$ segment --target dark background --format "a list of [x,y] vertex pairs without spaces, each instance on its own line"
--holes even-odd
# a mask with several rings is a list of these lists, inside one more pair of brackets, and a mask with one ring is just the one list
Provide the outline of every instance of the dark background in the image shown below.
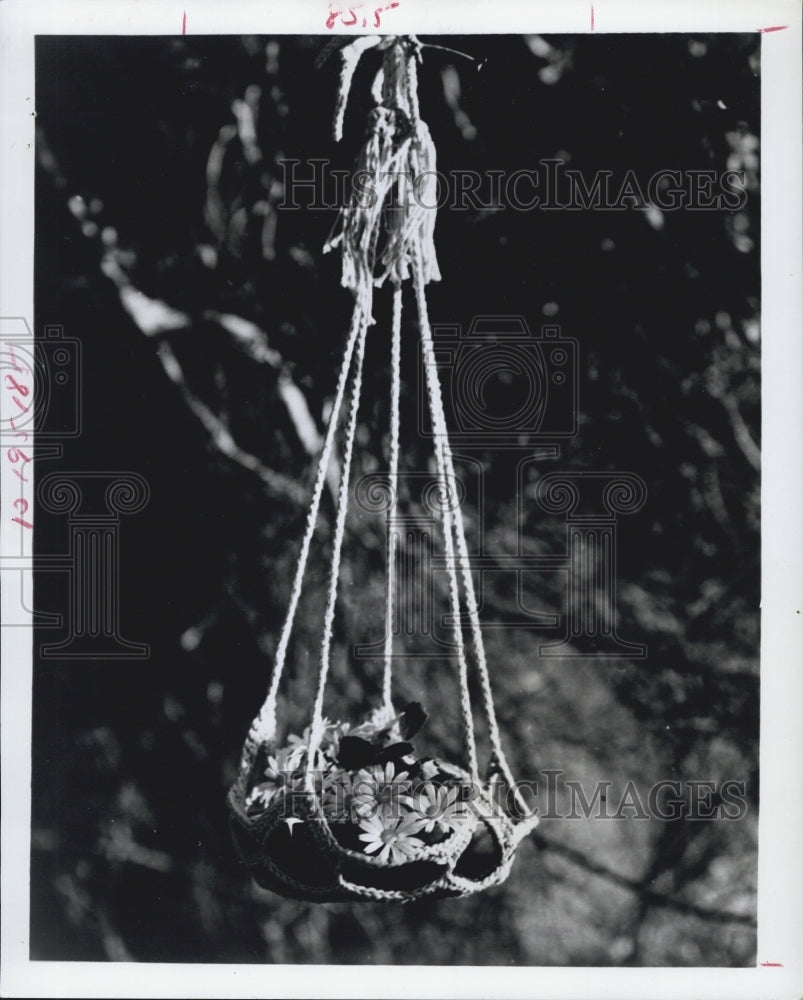
[[[517,775],[558,767],[571,779],[647,789],[657,780],[744,780],[748,814],[739,822],[545,821],[523,846],[508,884],[466,901],[317,906],[287,901],[253,887],[230,846],[224,800],[247,728],[264,696],[303,525],[314,464],[299,430],[323,427],[352,299],[339,285],[339,259],[320,251],[337,213],[281,210],[281,158],[325,157],[347,170],[360,143],[374,54],[357,73],[340,148],[330,138],[338,68],[336,54],[315,66],[325,38],[38,38],[37,45],[36,325],[59,324],[83,349],[83,428],[58,460],[40,460],[36,472],[132,470],[146,478],[152,494],[145,509],[120,523],[120,633],[151,648],[146,661],[39,660],[34,672],[31,956],[36,959],[234,962],[713,965],[753,965],[758,788],[759,424],[759,41],[757,35],[425,38],[465,52],[478,62],[424,48],[420,106],[436,143],[439,169],[518,170],[555,157],[584,172],[633,170],[644,183],[655,170],[744,170],[749,200],[740,211],[528,211],[440,211],[435,238],[443,280],[427,290],[433,322],[467,325],[476,314],[523,314],[533,328],[554,321],[580,344],[581,425],[558,459],[529,465],[522,496],[546,471],[629,469],[648,484],[645,509],[620,523],[619,631],[649,648],[646,660],[538,659],[538,643],[562,630],[487,629],[499,722]],[[332,713],[356,717],[376,702],[378,664],[347,655],[353,642],[377,639],[383,582],[382,521],[355,514],[347,554],[332,673]],[[487,448],[468,456],[487,470],[481,511],[466,462],[470,538],[482,517],[488,553],[560,552],[566,526],[529,503],[517,510],[515,468],[523,453]],[[332,503],[327,495],[281,710],[293,730],[309,710]],[[380,296],[369,346],[356,475],[381,468],[387,394],[387,304]],[[460,753],[450,664],[420,658],[400,670],[399,695],[426,700],[433,749]],[[428,469],[430,443],[416,432],[415,323],[405,325],[404,461],[408,470]],[[528,606],[556,615],[565,609],[565,577],[543,573],[529,579]],[[491,625],[516,613],[509,579],[500,574],[487,585],[482,620]],[[38,509],[37,554],[66,551],[67,520]],[[65,575],[37,574],[36,608],[67,613]],[[307,405],[289,410],[276,388],[283,371]],[[255,138],[235,125],[238,100],[255,108]],[[64,415],[55,399],[41,428],[56,434]],[[38,629],[36,644],[62,639],[64,630]],[[254,463],[213,433],[223,426]],[[223,313],[255,324],[238,336]]]

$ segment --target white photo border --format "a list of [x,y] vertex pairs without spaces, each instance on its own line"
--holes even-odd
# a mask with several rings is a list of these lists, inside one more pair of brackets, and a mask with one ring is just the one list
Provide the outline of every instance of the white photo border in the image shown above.
[[[31,538],[9,528],[9,502],[15,487],[8,463],[0,464],[3,532],[0,538],[3,608],[2,629],[2,964],[0,994],[11,997],[384,997],[513,997],[718,998],[765,1000],[803,996],[803,727],[800,722],[803,705],[803,451],[799,439],[803,425],[803,299],[801,289],[803,158],[801,152],[801,6],[798,0],[661,0],[649,4],[616,0],[531,2],[459,0],[401,0],[381,30],[422,34],[530,32],[547,33],[672,32],[762,32],[761,73],[762,277],[762,443],[761,774],[757,966],[753,969],[467,968],[405,966],[403,977],[383,975],[380,966],[367,978],[357,966],[309,966],[134,964],[29,961],[29,937],[32,631],[29,573],[19,571],[31,554]],[[340,26],[326,32],[329,0],[218,3],[201,0],[70,0],[6,0],[0,3],[0,199],[0,321],[23,318],[33,330],[34,92],[35,35],[298,34],[350,33]]]

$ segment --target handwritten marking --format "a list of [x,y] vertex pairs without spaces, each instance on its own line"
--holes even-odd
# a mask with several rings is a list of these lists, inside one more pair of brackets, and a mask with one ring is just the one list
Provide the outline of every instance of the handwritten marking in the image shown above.
[[758,33],[767,33],[784,30],[789,26],[783,25],[781,26],[774,26],[763,28],[757,29]]
[[379,14],[399,7],[399,2],[393,2],[382,8],[374,10],[374,17],[375,27],[380,27],[380,21]]
[[[352,27],[357,26],[363,29],[368,28],[368,11],[373,13],[373,27],[381,28],[381,14],[396,8],[401,4],[396,0],[386,5],[374,8],[363,2],[359,2],[347,7],[343,7],[333,3],[329,2],[329,14],[324,25],[329,30],[333,29],[338,18],[342,27]],[[366,11],[365,16],[358,16],[357,11]],[[348,14],[348,19],[343,15]]]
[[766,961],[759,964],[763,967],[783,967],[782,963],[774,962],[768,962]]
[[[14,417],[18,418],[30,410],[30,402],[27,406],[23,401],[30,396],[31,387],[26,376],[32,376],[30,369],[20,363],[15,353],[13,343],[6,343],[15,376],[7,371],[4,376],[4,389],[11,394],[11,400],[18,410],[9,420],[15,439],[23,438],[22,444],[27,444],[30,435],[25,431],[18,429],[14,421]],[[12,506],[17,512],[18,516],[13,516],[10,521],[32,531],[33,524],[25,518],[31,502],[22,494],[12,502]],[[21,462],[23,470],[32,457],[16,445],[6,450],[6,458],[13,467]],[[14,467],[11,471],[20,479],[21,483],[30,483],[30,479],[24,475],[21,469]],[[25,486],[20,487],[24,495]]]
[[182,32],[181,30],[182,35],[186,35],[187,15],[184,10],[182,20]]
[[593,33],[595,26],[595,13],[593,3],[591,6],[591,13],[590,28]]

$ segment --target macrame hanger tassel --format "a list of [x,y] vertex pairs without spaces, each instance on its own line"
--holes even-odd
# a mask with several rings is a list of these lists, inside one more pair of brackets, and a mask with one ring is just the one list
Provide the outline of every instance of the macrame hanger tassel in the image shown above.
[[[380,286],[389,278],[395,285],[409,278],[413,243],[420,243],[427,281],[441,279],[433,243],[437,196],[436,154],[429,130],[418,114],[416,61],[421,47],[416,40],[391,40],[387,44],[382,67],[374,83],[373,92],[380,104],[370,112],[366,139],[355,164],[355,176],[370,185],[366,193],[362,184],[353,191],[343,213],[341,233],[326,242],[325,252],[340,246],[342,250],[342,284],[357,293],[368,285]],[[384,271],[375,277],[378,245],[384,230],[385,242],[379,262]]]
[[370,48],[379,46],[381,49],[388,41],[380,36],[361,36],[339,50],[341,62],[341,69],[339,81],[333,123],[333,132],[335,141],[339,142],[342,138],[346,107],[354,73],[361,57]]
[[436,152],[428,127],[420,118],[417,94],[417,62],[421,45],[415,41],[409,41],[404,45],[395,46],[386,53],[382,94],[383,102],[394,110],[400,144],[400,162],[395,186],[396,205],[386,213],[387,241],[381,260],[386,272],[376,280],[380,284],[387,277],[400,282],[409,279],[413,245],[419,245],[424,263],[426,281],[440,280],[434,243],[434,229],[437,210],[437,193]]
[[[388,109],[381,107],[373,110],[369,115],[368,137],[359,154],[355,168],[355,177],[361,178],[361,185],[353,190],[348,204],[343,211],[342,232],[325,244],[324,253],[341,245],[342,251],[342,271],[341,284],[350,289],[357,295],[364,295],[374,284],[374,267],[377,244],[381,228],[383,206],[392,183],[391,177],[397,172],[398,155],[394,143],[394,125],[392,113]],[[363,190],[362,184],[370,184],[367,191]]]

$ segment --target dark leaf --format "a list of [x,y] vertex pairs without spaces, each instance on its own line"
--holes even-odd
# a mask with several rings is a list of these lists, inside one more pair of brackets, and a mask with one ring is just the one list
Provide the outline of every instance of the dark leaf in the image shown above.
[[405,708],[401,717],[401,734],[405,740],[409,740],[418,733],[426,721],[428,716],[419,702],[410,702]]
[[413,749],[412,744],[405,742],[397,742],[384,748],[377,753],[376,758],[376,763],[384,763],[388,761],[396,761],[408,754],[412,753]]
[[362,738],[354,736],[344,736],[340,741],[339,747],[338,760],[339,765],[348,770],[353,770],[369,766],[377,761],[378,751],[372,744]]

